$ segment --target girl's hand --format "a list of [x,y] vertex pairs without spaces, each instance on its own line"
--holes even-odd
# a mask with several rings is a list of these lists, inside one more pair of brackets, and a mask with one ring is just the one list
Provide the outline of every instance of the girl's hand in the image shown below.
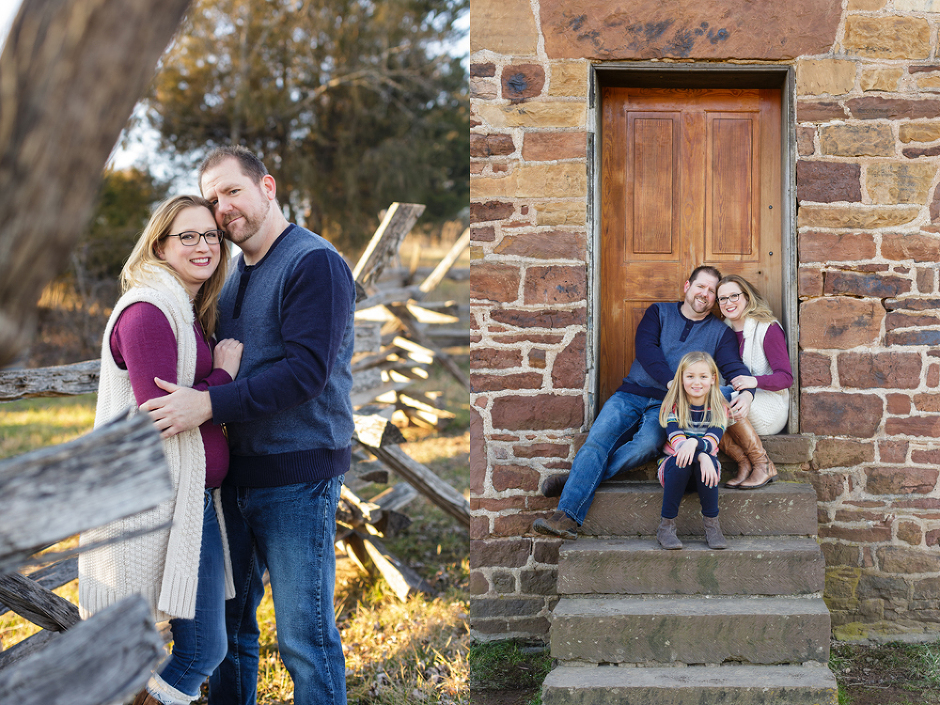
[[232,339],[223,339],[216,344],[213,354],[213,367],[223,369],[234,379],[239,371],[243,348],[243,344],[236,340]]
[[676,450],[676,462],[679,467],[686,467],[692,460],[699,441],[694,438],[689,438],[682,442]]
[[740,375],[731,380],[731,385],[736,391],[740,391],[744,389],[752,389],[757,388],[757,380],[755,376]]
[[715,465],[711,457],[706,453],[703,452],[698,455],[701,471],[702,482],[709,488],[717,486],[719,478]]

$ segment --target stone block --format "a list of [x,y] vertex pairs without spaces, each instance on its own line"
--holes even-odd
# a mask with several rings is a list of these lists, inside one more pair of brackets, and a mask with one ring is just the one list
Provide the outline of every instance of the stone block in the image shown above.
[[882,255],[887,259],[897,261],[911,260],[915,262],[937,262],[940,258],[940,236],[930,233],[922,232],[918,233],[886,233],[882,239]]
[[485,158],[493,156],[500,156],[512,154],[515,150],[512,136],[505,134],[487,134],[471,133],[470,138],[470,157]]
[[519,288],[522,274],[518,266],[482,262],[477,264],[472,264],[471,275],[471,299],[491,301],[501,303],[508,303],[519,299]]
[[482,393],[494,391],[529,389],[540,389],[544,384],[543,374],[532,372],[518,374],[500,375],[471,373],[470,380],[470,393]]
[[918,523],[906,521],[899,521],[897,524],[897,535],[898,539],[910,545],[915,546],[920,545],[924,537],[923,531]]
[[844,436],[860,438],[872,438],[880,426],[884,411],[884,403],[880,397],[872,394],[850,394],[838,392],[803,392],[801,396],[800,416],[801,420],[801,431],[819,435]]
[[530,467],[514,465],[495,465],[490,469],[493,488],[498,492],[512,490],[537,491],[541,475],[536,469]]
[[823,502],[829,502],[834,500],[841,496],[845,488],[844,476],[840,474],[812,474],[811,476],[813,485],[815,489],[818,501]]
[[586,324],[586,308],[561,310],[549,309],[526,310],[506,309],[497,309],[490,313],[491,320],[505,325],[522,328],[543,328],[556,330],[571,326],[582,326]]
[[[816,531],[816,494],[809,484],[776,482],[759,492],[748,492],[719,488],[722,531],[727,536],[753,536],[814,535]],[[658,483],[628,482],[614,480],[603,483],[599,488],[581,529],[582,534],[588,536],[654,536],[660,520],[662,504],[662,489]],[[677,518],[677,531],[684,536],[704,536],[700,505],[691,496],[680,504],[680,512]]]
[[888,542],[892,539],[890,527],[874,525],[858,526],[853,525],[849,526],[828,525],[819,527],[819,539],[834,539],[856,543],[881,543]]
[[936,145],[929,147],[922,148],[916,147],[906,147],[902,149],[902,154],[905,158],[912,159],[917,159],[923,157],[934,157],[940,155],[940,145]]
[[915,407],[919,412],[930,413],[940,413],[940,394],[919,394],[914,396],[914,403]]
[[894,8],[896,12],[929,12],[933,13],[940,12],[940,0],[894,0]]
[[478,494],[483,494],[487,464],[486,441],[483,420],[478,411],[471,407],[470,414],[470,456],[469,460],[470,472],[470,484],[471,492]]
[[762,442],[766,451],[774,462],[780,464],[795,465],[804,463],[811,460],[814,443],[814,439],[807,435],[782,433],[762,437]]
[[819,130],[819,141],[822,154],[834,156],[895,156],[895,140],[890,125],[884,124],[869,125],[865,124],[837,124],[822,126]]
[[803,663],[807,661],[828,662],[830,621],[828,611],[822,599],[774,598],[716,598],[707,600],[686,597],[606,599],[562,598],[554,609],[551,636],[551,656],[557,660],[597,663],[658,664],[718,664],[729,662],[754,664]]
[[914,389],[919,387],[922,367],[921,357],[920,353],[888,352],[876,353],[844,353],[839,355],[837,361],[840,382],[843,387],[862,389]]
[[475,223],[491,221],[502,220],[509,218],[513,215],[515,209],[512,203],[497,201],[489,201],[482,203],[471,203],[470,208],[471,222]]
[[845,104],[851,117],[864,120],[885,120],[910,118],[910,120],[940,117],[940,100],[932,98],[926,99],[912,99],[886,98],[878,96],[867,96],[845,100]]
[[502,396],[493,400],[491,414],[493,428],[504,430],[561,430],[579,428],[584,422],[584,402],[582,396],[543,395],[532,396]]
[[526,233],[515,235],[506,235],[494,249],[493,253],[504,256],[515,256],[532,259],[567,260],[586,261],[586,237],[584,233],[579,231],[557,230]]
[[539,8],[546,55],[553,59],[590,59],[609,60],[662,58],[784,60],[804,55],[826,54],[832,49],[841,14],[841,2],[837,0],[794,0],[785,7],[768,0],[701,0],[695,3],[665,4],[631,0],[614,5],[602,0],[585,0],[574,7],[563,0],[541,0]]
[[489,567],[516,568],[521,567],[527,564],[532,548],[532,540],[527,538],[509,538],[505,539],[490,539],[470,542],[470,569]]
[[845,261],[861,261],[870,260],[875,257],[877,250],[873,235],[869,233],[837,233],[813,231],[807,231],[799,234],[798,256],[801,263],[808,262],[819,262],[823,263]]
[[845,297],[825,297],[803,302],[799,310],[800,332],[800,345],[802,349],[848,349],[877,342],[879,338],[885,311],[879,299],[856,299]]
[[585,105],[580,102],[556,102],[534,102],[517,105],[496,105],[486,104],[477,106],[477,114],[490,126],[496,129],[519,128],[584,128],[586,117]]
[[934,330],[913,330],[911,331],[893,331],[886,334],[885,339],[885,344],[889,346],[899,345],[922,346],[930,346],[935,347],[940,345],[940,331]]
[[935,164],[911,163],[879,163],[868,165],[866,172],[866,190],[872,202],[883,204],[912,203],[926,204],[932,180],[936,172]]
[[493,348],[489,348],[477,346],[471,346],[471,370],[478,369],[510,369],[522,366],[522,351],[517,349]]
[[800,384],[802,387],[827,386],[831,386],[832,382],[831,363],[831,359],[828,355],[812,352],[801,351],[799,359],[799,368]]
[[492,225],[485,227],[472,227],[470,235],[471,237],[471,242],[492,242],[496,240],[495,229]]
[[495,65],[491,62],[473,62],[470,66],[470,77],[495,77]]
[[861,187],[860,182],[861,168],[859,164],[839,162],[811,161],[801,160],[797,162],[797,200],[828,203],[840,201],[861,202]]
[[919,574],[926,573],[937,574],[940,570],[940,554],[936,551],[896,546],[883,546],[876,550],[881,570],[886,573],[905,574]]
[[522,156],[527,161],[547,161],[571,159],[584,159],[587,154],[587,134],[582,131],[552,131],[548,132],[530,132],[525,135],[523,143]]
[[553,96],[580,97],[588,94],[588,72],[589,62],[583,61],[581,62],[551,62],[550,67],[550,78],[548,95]]
[[549,595],[556,595],[557,569],[535,569],[520,571],[520,591],[524,594]]
[[924,18],[915,17],[885,16],[874,17],[858,15],[848,15],[845,20],[845,34],[842,44],[843,50],[847,53],[873,59],[899,59],[922,60],[930,57],[931,32],[929,22]]
[[940,471],[932,468],[913,468],[912,467],[874,467],[865,469],[866,479],[866,489],[868,493],[878,495],[921,494],[928,494],[935,489]]
[[586,337],[584,333],[578,333],[562,351],[557,354],[552,369],[552,389],[584,389],[587,365],[586,354]]
[[848,12],[857,12],[876,11],[885,7],[887,0],[848,0],[847,9]]
[[562,266],[531,266],[527,268],[524,284],[524,301],[526,305],[547,305],[570,304],[586,301],[587,292],[586,271],[585,266]]
[[[898,85],[903,73],[903,69],[895,67],[867,66],[863,66],[860,71],[859,84],[862,91],[875,91],[894,92],[898,90]],[[878,0],[880,3],[884,0]]]
[[844,106],[839,101],[825,100],[798,100],[796,110],[797,122],[802,123],[822,123],[829,122],[833,120],[843,120],[848,117],[848,113]]
[[888,418],[885,422],[885,433],[888,435],[901,435],[918,436],[930,438],[940,438],[940,416],[934,415],[920,416],[905,418]]
[[560,551],[558,590],[560,595],[618,594],[627,595],[657,594],[662,595],[798,595],[819,592],[824,586],[824,559],[815,540],[810,538],[775,537],[771,538],[731,538],[729,550],[717,551],[710,550],[701,538],[686,540],[682,551],[663,551],[655,539],[597,539],[584,537],[563,546]]
[[582,163],[563,162],[559,163],[535,163],[518,164],[508,175],[494,177],[478,177],[471,180],[471,194],[474,199],[505,198],[557,197],[564,198],[586,195],[586,166]]
[[543,600],[536,598],[478,598],[471,601],[470,615],[473,620],[482,618],[527,616],[537,614],[543,607]]
[[476,78],[470,78],[469,83],[471,99],[488,100],[495,100],[498,96],[498,88],[496,83],[492,79]]
[[920,213],[920,208],[913,206],[894,207],[876,206],[827,206],[805,205],[798,209],[798,227],[825,228],[849,228],[866,230],[880,228],[894,227],[912,222]]
[[522,63],[504,66],[502,71],[501,80],[502,97],[509,100],[513,103],[523,102],[528,99],[538,96],[542,91],[545,81],[545,72],[541,64],[527,63]]
[[471,54],[481,50],[488,50],[497,54],[503,54],[511,56],[522,56],[535,55],[538,47],[538,30],[530,3],[526,0],[476,0],[470,10],[470,50]]
[[798,272],[798,295],[802,298],[822,296],[823,291],[823,272],[816,266],[800,266]]
[[929,143],[940,139],[940,121],[923,123],[902,123],[899,127],[899,137],[900,141],[905,143],[916,142]]
[[838,701],[838,687],[835,677],[827,668],[815,666],[760,666],[746,665],[722,668],[695,667],[625,668],[568,666],[562,665],[555,668],[545,679],[542,690],[542,705],[610,705],[614,703],[641,703],[645,705],[689,705],[703,703],[725,703],[731,705],[764,705],[771,703],[786,703],[790,705],[832,705]]
[[798,154],[801,156],[810,156],[814,154],[815,150],[815,137],[816,131],[814,127],[810,126],[797,126],[797,136]]
[[882,440],[878,442],[878,456],[881,463],[901,464],[906,461],[909,445],[906,441],[896,440]]
[[535,212],[536,224],[540,226],[577,226],[586,224],[586,204],[585,199],[575,202],[562,202],[540,203],[536,202],[532,204]]
[[843,60],[829,59],[799,59],[796,65],[796,91],[799,96],[814,95],[839,95],[851,92],[854,87],[857,62]]

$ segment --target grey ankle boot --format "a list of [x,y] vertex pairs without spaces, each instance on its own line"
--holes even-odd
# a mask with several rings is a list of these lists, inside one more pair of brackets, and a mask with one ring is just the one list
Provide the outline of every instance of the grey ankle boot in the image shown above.
[[721,530],[718,517],[703,517],[703,521],[705,529],[705,535],[708,546],[713,549],[725,549],[728,545],[726,540]]
[[675,519],[662,518],[657,533],[657,538],[662,548],[669,550],[681,549],[683,545],[677,537],[676,530]]

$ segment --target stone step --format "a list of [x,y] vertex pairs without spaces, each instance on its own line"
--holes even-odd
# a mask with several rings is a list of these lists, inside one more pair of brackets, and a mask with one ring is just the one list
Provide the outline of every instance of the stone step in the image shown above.
[[595,663],[674,664],[718,664],[729,662],[756,664],[800,664],[810,661],[827,663],[829,656],[830,615],[822,598],[756,597],[695,597],[619,598],[605,597],[583,598],[562,598],[553,609],[551,632],[551,656],[559,660]]
[[835,678],[827,668],[820,666],[756,666],[734,665],[718,667],[692,667],[632,668],[611,666],[603,667],[563,666],[556,667],[546,678],[542,690],[542,705],[700,705],[714,703],[724,705],[837,705],[838,690]]
[[583,537],[573,542],[565,542],[560,549],[557,588],[558,595],[620,594],[633,595],[703,594],[708,595],[801,595],[821,592],[824,586],[824,559],[817,543],[812,538],[778,537],[746,537],[729,539],[729,549],[717,551],[709,549],[702,538],[684,540],[685,549],[668,551],[661,549],[655,539],[641,538],[602,539]]
[[[757,490],[736,490],[719,487],[720,522],[725,536],[771,536],[782,535],[815,536],[817,532],[817,500],[814,488],[806,483],[777,481]],[[605,482],[599,487],[581,530],[582,535],[601,536],[654,536],[661,517],[663,489],[658,483],[641,483],[618,480]],[[701,510],[697,494],[693,493],[684,496],[677,519],[678,533],[688,535],[704,535]]]

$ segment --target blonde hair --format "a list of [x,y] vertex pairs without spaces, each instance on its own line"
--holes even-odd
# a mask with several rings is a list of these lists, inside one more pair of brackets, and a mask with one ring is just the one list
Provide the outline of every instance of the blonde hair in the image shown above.
[[713,383],[708,392],[705,399],[706,420],[709,425],[724,428],[728,425],[728,418],[725,400],[720,390],[717,366],[712,356],[707,353],[699,351],[693,351],[685,355],[680,361],[671,386],[667,392],[660,411],[659,420],[661,427],[667,427],[668,418],[674,408],[681,428],[686,429],[691,426],[690,404],[683,385],[683,376],[688,367],[699,362],[706,362],[713,379]]
[[732,274],[724,276],[719,282],[716,291],[723,285],[729,283],[734,283],[738,285],[747,299],[747,303],[743,311],[742,318],[746,317],[750,317],[760,322],[777,322],[777,318],[773,313],[767,301],[754,286],[741,276]]
[[[181,195],[168,199],[158,205],[124,265],[120,277],[122,292],[126,292],[133,286],[147,286],[146,266],[161,268],[172,274],[183,285],[177,272],[156,254],[158,243],[167,236],[177,215],[188,207],[204,207],[212,214],[211,203],[199,196]],[[229,259],[229,251],[223,240],[220,246],[220,262],[215,271],[199,290],[194,301],[196,315],[208,339],[214,334],[217,322],[218,298],[226,277]]]

